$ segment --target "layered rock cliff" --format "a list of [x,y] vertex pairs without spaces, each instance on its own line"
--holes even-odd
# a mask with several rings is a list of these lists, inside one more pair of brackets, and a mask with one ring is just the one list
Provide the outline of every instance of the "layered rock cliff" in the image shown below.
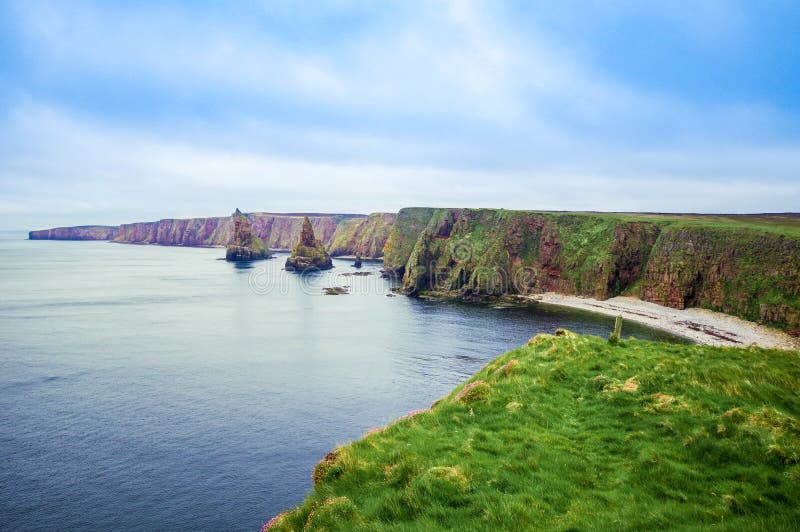
[[661,231],[643,276],[640,295],[643,299],[675,308],[704,307],[754,320],[785,327],[791,334],[800,335],[800,238],[774,233],[734,228],[668,227]]
[[[353,255],[374,258],[383,256],[384,247],[395,221],[396,215],[392,213],[372,213],[365,219],[346,219],[340,222],[327,245],[328,252],[333,256]],[[327,241],[322,237],[323,242]]]
[[80,226],[76,227],[63,227],[41,230],[29,231],[29,240],[111,240],[115,238],[119,228],[115,226]]
[[[118,227],[102,226],[68,227],[29,232],[29,239],[100,240],[112,240],[116,242],[178,246],[226,246],[233,236],[233,223],[231,217],[208,217],[210,218],[165,219],[153,222],[141,222],[122,225]],[[332,255],[358,255],[371,258],[381,257],[383,248],[394,220],[394,214],[376,213],[368,216],[347,214],[312,214],[308,216],[317,237]],[[274,250],[289,250],[297,241],[301,232],[304,214],[249,213],[245,215],[251,221],[253,234],[264,241],[265,245]]]
[[532,293],[550,291],[588,296],[603,299],[621,294],[639,295],[642,299],[677,308],[694,306],[712,309],[781,327],[794,334],[800,334],[800,230],[769,224],[769,219],[760,225],[744,218],[721,221],[700,216],[662,216],[514,211],[487,209],[401,209],[385,247],[385,268],[402,276],[403,290],[411,295],[435,289],[463,296]]

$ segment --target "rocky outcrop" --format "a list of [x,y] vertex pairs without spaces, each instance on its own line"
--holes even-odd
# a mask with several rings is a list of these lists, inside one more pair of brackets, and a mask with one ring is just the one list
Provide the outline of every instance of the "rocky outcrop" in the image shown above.
[[231,240],[226,249],[226,261],[248,261],[264,259],[268,258],[270,254],[269,250],[258,236],[254,235],[252,229],[252,224],[248,218],[237,209],[232,215],[233,233]]
[[604,299],[622,294],[637,295],[645,300],[676,308],[703,307],[774,325],[800,335],[800,235],[794,230],[757,229],[745,216],[721,223],[706,223],[704,217],[630,215],[512,211],[489,209],[409,209],[401,210],[385,247],[385,271],[402,274],[402,290],[409,295],[436,290],[460,297],[486,295],[519,294],[552,291]]
[[290,257],[286,260],[285,267],[287,271],[325,270],[333,267],[331,258],[322,243],[315,236],[314,230],[308,217],[305,217],[297,244],[293,247]]
[[115,238],[119,227],[111,226],[79,226],[77,227],[63,227],[41,230],[29,231],[29,240],[111,240]]
[[[335,256],[352,256],[357,254],[371,258],[380,258],[383,253],[383,248],[394,221],[395,214],[377,213],[368,216],[351,214],[280,214],[259,212],[244,214],[252,224],[253,234],[263,240],[270,249],[288,251],[297,242],[302,228],[304,217],[308,216],[315,233],[329,252]],[[211,217],[207,218],[165,219],[153,222],[141,222],[122,225],[118,227],[97,226],[69,227],[29,232],[29,239],[100,240],[111,240],[122,243],[153,244],[175,246],[210,247],[225,246],[232,240],[234,227],[231,217]]]

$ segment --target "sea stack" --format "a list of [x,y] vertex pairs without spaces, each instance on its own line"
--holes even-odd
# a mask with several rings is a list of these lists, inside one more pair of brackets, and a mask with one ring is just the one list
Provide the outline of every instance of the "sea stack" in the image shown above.
[[286,261],[285,270],[290,271],[324,270],[333,268],[331,257],[326,251],[321,242],[315,238],[313,228],[307,215],[304,219],[299,241],[292,250],[290,257]]
[[226,250],[226,260],[235,262],[238,261],[250,261],[268,258],[271,255],[269,250],[260,238],[253,234],[251,221],[237,208],[232,216],[234,227],[233,236]]

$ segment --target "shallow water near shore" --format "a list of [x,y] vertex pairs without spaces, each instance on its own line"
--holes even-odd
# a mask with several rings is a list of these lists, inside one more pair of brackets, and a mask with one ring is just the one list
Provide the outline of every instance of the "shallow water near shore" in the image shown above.
[[[335,270],[305,277],[281,271],[286,254],[248,265],[221,262],[225,250],[112,244],[103,242],[26,241],[23,233],[0,233],[0,463],[0,529],[87,529],[254,530],[276,513],[299,503],[311,486],[310,473],[315,463],[334,446],[348,441],[409,411],[424,408],[500,354],[526,342],[533,335],[563,327],[577,332],[607,336],[614,318],[554,307],[504,308],[389,297],[390,283],[379,277],[380,262],[368,262],[355,271],[350,260],[334,260]],[[623,334],[647,339],[678,340],[662,332],[627,323]],[[348,286],[349,295],[323,295],[323,287]],[[359,270],[373,275],[343,276]]]

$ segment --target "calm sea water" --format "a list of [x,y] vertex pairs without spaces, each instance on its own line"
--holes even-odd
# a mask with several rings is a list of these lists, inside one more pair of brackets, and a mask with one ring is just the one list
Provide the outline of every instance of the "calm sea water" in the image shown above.
[[[0,233],[0,528],[10,530],[81,529],[256,530],[273,515],[300,502],[311,485],[310,470],[328,450],[413,409],[426,407],[501,353],[524,343],[531,335],[564,327],[580,332],[608,335],[612,319],[554,308],[504,309],[388,297],[389,283],[377,276],[345,277],[339,274],[352,271],[349,261],[337,261],[330,273],[305,278],[281,271],[285,255],[245,267],[222,262],[223,250],[110,244],[103,242],[27,241],[22,233]],[[669,339],[664,334],[629,325],[624,333],[646,338]],[[321,287],[351,285],[351,295],[324,296]],[[372,263],[361,271],[377,272],[380,264]]]

